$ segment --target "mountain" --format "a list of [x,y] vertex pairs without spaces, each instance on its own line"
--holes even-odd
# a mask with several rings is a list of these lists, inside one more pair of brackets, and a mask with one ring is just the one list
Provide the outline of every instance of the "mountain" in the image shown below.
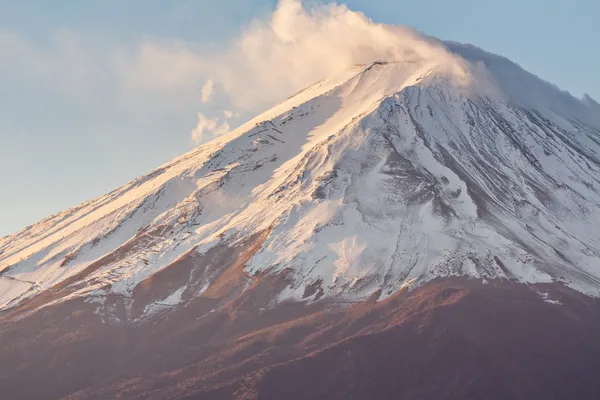
[[600,218],[600,107],[592,98],[577,99],[504,59],[469,45],[426,39],[430,51],[405,54],[404,58],[358,65],[316,83],[230,133],[213,140],[106,195],[50,217],[0,240],[0,358],[0,386],[14,398],[211,398],[403,398],[599,398],[600,348],[595,339],[600,331]]

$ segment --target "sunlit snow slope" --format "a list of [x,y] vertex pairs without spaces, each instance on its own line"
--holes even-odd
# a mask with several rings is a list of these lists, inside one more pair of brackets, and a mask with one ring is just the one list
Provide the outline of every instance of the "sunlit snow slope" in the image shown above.
[[[269,232],[267,239],[246,265],[246,275],[287,273],[290,283],[274,301],[289,299],[317,300],[323,298],[362,300],[381,289],[380,299],[402,288],[439,277],[465,275],[484,280],[500,278],[530,283],[559,281],[590,295],[600,295],[600,109],[596,102],[579,100],[526,72],[508,60],[468,46],[444,42],[430,59],[408,54],[405,60],[358,66],[313,85],[231,133],[210,142],[107,195],[58,214],[0,240],[0,307],[8,308],[47,289],[72,276],[80,286],[70,296],[87,296],[100,303],[108,293],[130,296],[138,283],[182,257],[205,252],[221,242],[231,246],[257,232]],[[181,304],[185,284],[160,301],[162,307]],[[198,295],[212,283],[208,265]]]

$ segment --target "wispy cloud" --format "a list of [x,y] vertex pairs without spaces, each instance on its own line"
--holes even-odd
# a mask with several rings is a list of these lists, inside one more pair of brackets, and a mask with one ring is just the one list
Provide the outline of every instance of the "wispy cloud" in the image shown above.
[[[452,54],[439,42],[405,27],[374,23],[362,13],[353,11],[340,4],[324,4],[305,7],[300,0],[279,0],[276,9],[265,18],[256,20],[241,30],[236,37],[224,44],[209,46],[177,40],[144,39],[136,43],[116,44],[83,36],[73,31],[60,31],[43,43],[37,43],[10,32],[0,31],[0,72],[14,80],[16,76],[31,85],[43,85],[75,100],[101,98],[104,102],[113,104],[120,110],[140,118],[187,116],[202,112],[193,135],[194,141],[200,142],[228,129],[232,119],[251,116],[312,83],[347,67],[383,59],[410,61],[440,57],[451,60]],[[461,63],[442,62],[452,68]],[[221,116],[208,119],[205,114]]]
[[202,143],[227,133],[230,131],[230,126],[227,120],[220,122],[219,118],[212,119],[208,117],[202,113],[197,113],[198,121],[196,127],[192,131],[192,140],[198,144]]
[[36,85],[39,89],[57,96],[57,100],[72,102],[99,100],[109,102],[122,111],[142,117],[189,112],[190,105],[200,106],[202,88],[207,78],[198,55],[187,50],[187,46],[175,41],[164,43],[146,41],[134,44],[123,44],[105,43],[97,38],[92,38],[70,30],[62,30],[51,35],[44,41],[35,41],[12,32],[0,31],[0,72],[11,80],[13,85],[29,86]]
[[214,94],[214,82],[212,79],[208,79],[202,88],[202,102],[204,103],[208,103],[212,101]]
[[224,110],[223,113],[224,117],[227,119],[237,118],[237,114],[233,111],[229,110]]
[[200,105],[204,86],[207,78],[200,56],[188,49],[189,45],[178,41],[158,42],[145,41],[130,48],[120,49],[107,56],[112,60],[108,67],[113,72],[116,79],[118,99],[123,108],[145,115],[160,113],[179,113],[189,110],[190,104]]
[[52,88],[61,95],[74,97],[83,95],[87,95],[103,86],[110,77],[104,62],[98,59],[96,50],[87,46],[84,39],[75,31],[64,29],[49,36],[44,43],[36,43],[22,36],[9,31],[0,31],[0,71],[14,82],[39,83]]
[[[299,0],[280,0],[272,14],[263,19],[254,21],[227,43],[212,47],[176,40],[145,39],[136,43],[111,44],[71,31],[58,32],[46,42],[36,42],[10,32],[0,32],[0,70],[12,77],[21,76],[24,81],[53,89],[58,95],[70,97],[72,101],[99,99],[138,119],[184,117],[201,110],[201,115],[193,135],[194,141],[199,142],[229,129],[229,122],[238,116],[248,116],[262,110],[321,78],[356,63],[364,63],[383,58],[423,56],[427,53],[443,51],[410,29],[373,23],[364,15],[337,4],[319,5],[306,9]],[[222,116],[218,118],[205,118],[205,114]]]
[[215,106],[245,112],[257,112],[327,75],[356,63],[363,63],[410,53],[438,51],[432,44],[423,45],[423,38],[409,29],[372,23],[364,14],[349,10],[346,6],[333,4],[304,8],[300,0],[281,0],[272,14],[265,19],[254,21],[240,32],[239,36],[224,45],[200,48],[198,44],[174,40],[144,40],[135,44],[108,44],[69,31],[59,32],[47,43],[39,44],[8,32],[0,32],[0,50],[5,68],[9,68],[25,76],[34,76],[48,86],[53,86],[57,90],[92,96],[102,91],[125,111],[141,115],[187,111],[190,104],[206,104],[219,101]]
[[399,59],[408,60],[421,57],[430,57],[436,54],[447,55],[446,51],[434,40],[430,40],[408,28],[374,23],[362,13],[350,10],[345,5],[329,4],[305,8],[300,0],[280,0],[274,12],[265,20],[256,20],[226,47],[212,53],[202,54],[206,74],[226,92],[234,108],[244,110],[261,109],[326,76],[358,63],[366,63],[381,59]]

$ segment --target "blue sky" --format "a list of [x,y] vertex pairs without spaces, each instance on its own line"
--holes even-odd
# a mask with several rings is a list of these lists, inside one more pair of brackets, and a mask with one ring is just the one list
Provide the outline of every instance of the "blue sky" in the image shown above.
[[[233,127],[285,93],[276,93],[251,107],[248,101],[234,104],[228,99],[215,93],[210,102],[202,102],[202,90],[206,83],[206,64],[214,60],[227,61],[216,56],[256,20],[268,20],[276,4],[276,0],[144,0],[66,1],[0,0],[0,235],[8,234],[53,213],[105,193],[196,146],[190,134],[199,121],[198,112],[221,125],[226,120],[222,110],[234,111],[236,116],[226,121]],[[439,38],[468,42],[508,57],[532,72],[579,96],[586,92],[598,100],[600,96],[600,53],[598,49],[600,3],[592,0],[578,0],[576,5],[560,0],[542,0],[490,2],[470,0],[429,0],[413,1],[391,0],[349,0],[345,2],[351,10],[361,11],[376,22],[407,25]],[[326,2],[304,1],[307,6]],[[247,100],[252,100],[252,93],[244,93]],[[238,85],[242,92],[249,88]]]

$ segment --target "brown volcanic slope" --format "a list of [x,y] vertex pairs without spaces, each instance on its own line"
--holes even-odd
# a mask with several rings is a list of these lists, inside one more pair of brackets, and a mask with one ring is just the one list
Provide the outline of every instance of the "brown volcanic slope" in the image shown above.
[[[27,314],[18,308],[2,316],[0,322],[0,388],[4,399],[106,399],[111,398],[134,399],[502,399],[600,399],[600,303],[557,285],[534,288],[509,282],[482,283],[456,279],[433,282],[411,292],[404,291],[380,303],[372,301],[346,306],[322,302],[316,305],[286,304],[266,310],[268,300],[285,282],[284,275],[255,278],[248,290],[238,292],[217,311],[207,313],[220,302],[218,298],[202,297],[144,324],[111,324],[102,322],[93,305],[76,299]],[[563,305],[550,304],[541,300],[538,290],[546,291]],[[230,282],[236,266],[233,261],[222,277]]]

